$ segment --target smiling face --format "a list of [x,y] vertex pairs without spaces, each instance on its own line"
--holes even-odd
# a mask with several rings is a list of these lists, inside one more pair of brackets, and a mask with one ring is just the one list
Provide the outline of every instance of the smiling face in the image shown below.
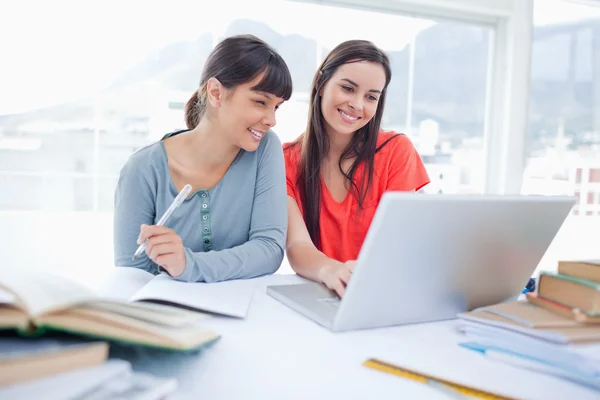
[[230,90],[222,89],[224,93],[218,111],[219,123],[232,144],[244,150],[251,152],[256,150],[264,134],[276,125],[275,112],[285,100],[272,94],[252,89],[263,79],[264,72],[249,82],[240,85]]
[[364,61],[342,64],[336,71],[331,78],[324,86],[321,92],[321,109],[328,135],[351,135],[370,121],[375,114],[379,103],[379,99],[386,83],[386,76],[383,66],[379,63]]

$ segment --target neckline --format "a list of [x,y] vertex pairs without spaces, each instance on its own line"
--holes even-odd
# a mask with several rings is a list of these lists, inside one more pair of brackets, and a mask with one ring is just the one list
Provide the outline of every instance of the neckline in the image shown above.
[[[176,196],[179,192],[176,187],[173,180],[168,164],[169,159],[164,142],[165,139],[187,131],[189,131],[189,129],[169,133],[164,136],[159,141],[163,156],[164,156],[163,167],[168,177],[169,183],[169,187],[173,195]],[[200,188],[191,193],[184,201],[186,201],[192,198],[199,193],[208,192],[210,193],[220,186],[222,181],[224,180],[231,170],[233,166],[237,163],[239,158],[243,151],[241,148],[237,154],[225,173],[217,183],[212,187],[208,189],[206,188]]]
[[339,202],[334,198],[326,184],[322,177],[320,177],[320,179],[322,190],[329,199],[333,202],[338,205],[342,205],[343,204],[347,201],[350,196],[350,190],[347,190],[347,192],[344,198],[341,202]]

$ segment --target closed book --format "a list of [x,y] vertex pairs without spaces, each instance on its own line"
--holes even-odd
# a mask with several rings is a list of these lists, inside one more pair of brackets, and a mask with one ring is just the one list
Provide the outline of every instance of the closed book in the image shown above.
[[544,272],[540,274],[538,286],[538,295],[547,299],[572,308],[576,308],[591,316],[600,316],[600,283],[593,282],[588,280],[560,274],[556,274]]
[[600,260],[565,261],[558,261],[558,273],[560,274],[588,280],[593,282],[600,283]]

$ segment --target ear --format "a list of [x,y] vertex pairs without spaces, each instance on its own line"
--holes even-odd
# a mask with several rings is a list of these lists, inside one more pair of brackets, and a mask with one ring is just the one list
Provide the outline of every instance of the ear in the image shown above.
[[222,103],[224,96],[224,88],[220,81],[213,77],[208,80],[206,90],[206,94],[208,102],[210,103],[212,107],[220,107]]

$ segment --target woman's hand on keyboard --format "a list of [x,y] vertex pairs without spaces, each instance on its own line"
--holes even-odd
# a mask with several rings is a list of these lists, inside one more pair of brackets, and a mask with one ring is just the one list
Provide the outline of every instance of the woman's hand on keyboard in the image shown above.
[[351,260],[344,263],[339,262],[321,267],[319,274],[320,280],[330,289],[336,292],[341,297],[343,297],[347,285],[350,279],[355,264],[355,260]]

